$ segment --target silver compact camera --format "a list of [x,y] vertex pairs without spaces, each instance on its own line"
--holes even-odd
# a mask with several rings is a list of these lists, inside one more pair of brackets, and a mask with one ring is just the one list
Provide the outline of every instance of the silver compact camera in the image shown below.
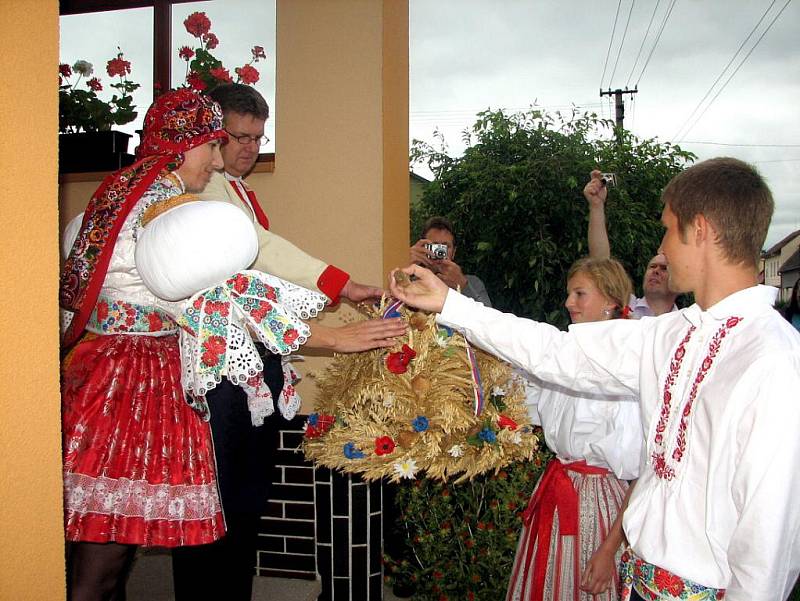
[[609,187],[617,185],[617,179],[615,173],[602,173],[601,178],[604,185]]
[[433,260],[443,260],[448,258],[448,245],[440,243],[429,243],[424,245],[426,249],[428,257]]

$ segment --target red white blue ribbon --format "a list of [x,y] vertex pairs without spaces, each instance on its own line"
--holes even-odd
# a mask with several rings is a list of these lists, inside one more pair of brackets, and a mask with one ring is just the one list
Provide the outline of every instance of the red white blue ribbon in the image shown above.
[[481,377],[476,356],[473,350],[465,340],[466,346],[466,350],[471,372],[474,397],[474,403],[473,410],[476,417],[480,416],[483,410],[485,401]]
[[383,312],[382,317],[384,319],[399,317],[401,316],[399,309],[403,306],[403,302],[399,300],[395,300],[395,301],[388,305]]

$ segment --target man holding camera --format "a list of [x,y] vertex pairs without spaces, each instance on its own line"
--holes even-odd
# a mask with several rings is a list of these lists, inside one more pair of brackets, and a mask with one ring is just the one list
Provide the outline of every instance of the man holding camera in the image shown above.
[[458,264],[454,262],[454,258],[456,250],[453,226],[449,220],[440,216],[434,216],[427,220],[423,227],[421,239],[416,242],[410,249],[410,260],[431,270],[450,288],[458,290],[464,295],[477,301],[488,307],[492,306],[488,293],[483,282],[477,276],[470,274],[465,275]]
[[[642,283],[644,297],[638,298],[632,295],[629,304],[634,318],[659,315],[677,310],[676,302],[677,294],[671,291],[668,286],[667,260],[663,254],[657,254],[649,261]],[[605,204],[608,192],[608,187],[617,183],[614,174],[605,174],[595,169],[591,174],[591,178],[584,188],[583,194],[589,205],[589,216],[588,237],[589,255],[593,258],[610,258],[611,254],[605,219]]]

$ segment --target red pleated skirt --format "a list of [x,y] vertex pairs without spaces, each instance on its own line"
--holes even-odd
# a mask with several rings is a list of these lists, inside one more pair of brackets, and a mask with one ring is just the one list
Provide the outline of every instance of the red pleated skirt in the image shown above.
[[180,382],[181,372],[177,336],[109,335],[80,341],[63,365],[62,398],[65,528],[67,541],[102,542],[170,547],[211,543],[225,533],[216,481],[210,427],[186,403]]

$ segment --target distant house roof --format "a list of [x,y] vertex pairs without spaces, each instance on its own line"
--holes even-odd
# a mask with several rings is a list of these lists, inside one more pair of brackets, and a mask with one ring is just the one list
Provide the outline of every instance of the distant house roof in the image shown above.
[[796,230],[788,235],[783,239],[774,245],[764,252],[764,257],[769,257],[778,254],[783,247],[790,242],[795,238],[800,235],[800,230]]
[[797,249],[784,263],[779,269],[779,273],[783,274],[791,271],[800,270],[800,248]]
[[409,172],[411,179],[419,182],[424,184],[426,183],[430,183],[430,180],[427,179],[417,174],[412,171]]

